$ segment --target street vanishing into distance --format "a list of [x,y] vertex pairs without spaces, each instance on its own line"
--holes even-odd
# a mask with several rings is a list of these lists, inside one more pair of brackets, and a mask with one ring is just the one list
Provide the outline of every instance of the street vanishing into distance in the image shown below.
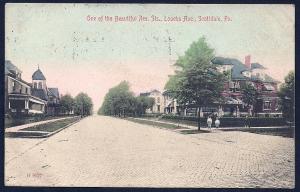
[[85,118],[51,137],[39,139],[27,138],[5,138],[5,185],[10,186],[81,186],[114,187],[252,187],[266,187],[293,188],[295,171],[294,150],[294,139],[277,136],[263,135],[245,132],[213,130],[209,133],[183,134],[177,131],[141,124],[118,118],[94,115]]

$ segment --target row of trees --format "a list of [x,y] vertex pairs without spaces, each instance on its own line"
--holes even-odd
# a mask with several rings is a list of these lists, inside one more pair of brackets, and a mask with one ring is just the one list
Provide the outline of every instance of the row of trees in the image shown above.
[[116,116],[139,116],[145,113],[146,109],[152,107],[154,103],[154,99],[149,97],[141,96],[135,97],[133,93],[130,90],[129,83],[126,81],[124,81],[112,88],[111,88],[105,96],[104,101],[102,105],[98,110],[98,114]]
[[93,106],[92,99],[85,93],[80,92],[74,99],[70,94],[63,95],[60,100],[61,110],[63,113],[68,114],[74,112],[74,114],[78,115],[87,116],[92,114]]

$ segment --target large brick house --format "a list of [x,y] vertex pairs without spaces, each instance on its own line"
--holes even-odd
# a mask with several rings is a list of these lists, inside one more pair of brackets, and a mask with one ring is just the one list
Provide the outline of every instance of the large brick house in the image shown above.
[[[252,115],[254,111],[258,116],[280,116],[283,114],[279,111],[278,104],[279,100],[278,93],[278,84],[279,82],[275,80],[266,73],[266,68],[262,65],[258,63],[250,63],[250,56],[245,56],[245,64],[236,59],[229,58],[217,57],[212,60],[212,63],[216,65],[219,71],[229,70],[230,74],[230,77],[227,82],[224,83],[224,90],[222,94],[226,101],[221,107],[223,114],[232,114],[237,116],[245,114],[249,114]],[[245,106],[245,105],[242,101],[242,90],[247,84],[251,84],[257,90],[258,94],[256,105],[250,108]]]

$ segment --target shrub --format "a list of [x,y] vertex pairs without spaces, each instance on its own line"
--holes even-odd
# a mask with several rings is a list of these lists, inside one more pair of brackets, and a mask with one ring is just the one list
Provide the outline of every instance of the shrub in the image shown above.
[[[249,117],[250,125],[254,127],[265,126],[282,126],[286,125],[286,122],[284,118],[268,117]],[[247,118],[241,117],[223,117],[219,118],[220,122],[221,122],[220,127],[243,127],[245,124],[245,119]],[[176,120],[182,120],[196,122],[199,120],[196,116],[183,116],[171,115],[167,114],[162,116],[163,119]],[[202,117],[201,119],[200,117],[200,122],[202,125],[206,124],[207,119]],[[213,125],[214,127],[214,123],[215,119],[213,119]]]

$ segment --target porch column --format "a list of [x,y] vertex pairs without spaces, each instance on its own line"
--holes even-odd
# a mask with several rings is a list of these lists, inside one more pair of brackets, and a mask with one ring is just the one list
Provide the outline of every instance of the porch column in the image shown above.
[[188,115],[187,114],[187,108],[185,108],[184,111],[184,116]]
[[223,115],[223,111],[222,106],[219,106],[218,115],[220,117],[224,116]]
[[240,117],[240,115],[239,106],[237,104],[236,112],[236,116],[239,117]]
[[27,100],[25,100],[25,109],[29,109],[29,101]]
[[8,109],[11,109],[10,104],[10,100],[8,100]]

